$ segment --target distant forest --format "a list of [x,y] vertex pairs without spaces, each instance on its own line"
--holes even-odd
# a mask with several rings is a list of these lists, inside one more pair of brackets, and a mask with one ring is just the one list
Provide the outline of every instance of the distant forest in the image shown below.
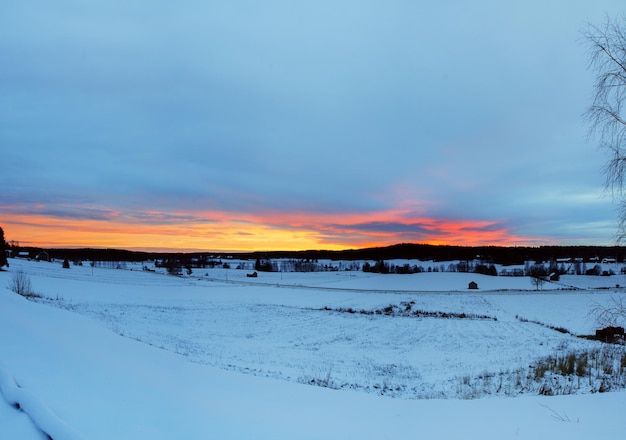
[[616,246],[550,246],[528,247],[474,246],[463,246],[416,244],[399,244],[391,246],[337,251],[319,250],[297,251],[237,252],[201,252],[183,253],[161,252],[144,252],[114,249],[95,249],[91,248],[71,249],[20,247],[9,248],[10,253],[15,256],[19,255],[34,259],[44,252],[51,259],[67,259],[71,261],[120,261],[137,262],[153,260],[175,259],[182,263],[203,258],[225,258],[230,257],[238,259],[272,259],[285,258],[315,260],[326,259],[324,260],[373,261],[403,259],[412,259],[437,262],[441,261],[468,260],[478,259],[488,264],[515,265],[523,264],[527,261],[542,262],[566,258],[577,259],[588,262],[598,259],[611,258],[620,263],[624,262],[626,257],[626,247]]

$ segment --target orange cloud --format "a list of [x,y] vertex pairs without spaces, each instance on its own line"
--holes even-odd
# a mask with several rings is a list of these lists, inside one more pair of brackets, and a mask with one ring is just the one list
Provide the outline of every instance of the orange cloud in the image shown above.
[[340,214],[293,212],[269,212],[261,214],[246,214],[215,211],[162,213],[157,211],[141,211],[125,213],[103,210],[104,214],[90,218],[77,218],[40,213],[16,214],[5,215],[2,221],[6,239],[19,241],[22,246],[59,247],[91,247],[168,250],[227,250],[231,251],[324,249],[333,250],[387,245],[403,242],[414,242],[434,244],[479,245],[512,245],[535,244],[539,241],[535,238],[516,236],[504,227],[490,221],[454,220],[412,216],[407,210],[398,209],[377,212]]

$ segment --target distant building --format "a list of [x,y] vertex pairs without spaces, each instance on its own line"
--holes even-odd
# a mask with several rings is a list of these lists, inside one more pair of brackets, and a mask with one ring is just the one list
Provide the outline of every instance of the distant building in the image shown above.
[[468,289],[478,289],[478,284],[476,282],[472,281],[471,281],[468,286]]
[[41,251],[36,257],[36,260],[41,261],[46,261],[51,262],[49,254],[45,251]]

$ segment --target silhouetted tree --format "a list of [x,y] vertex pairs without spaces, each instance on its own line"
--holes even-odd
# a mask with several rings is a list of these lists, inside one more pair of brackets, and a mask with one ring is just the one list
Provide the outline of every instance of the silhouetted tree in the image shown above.
[[271,261],[266,259],[258,259],[258,257],[255,263],[255,270],[259,271],[272,272],[274,268]]
[[9,266],[6,253],[8,246],[5,240],[4,233],[3,229],[0,226],[0,269],[5,266]]
[[371,271],[372,272],[380,273],[383,274],[388,274],[390,271],[389,265],[383,260],[379,260],[372,266]]
[[179,276],[177,275],[182,275],[182,269],[181,271],[182,266],[179,260],[175,258],[170,258],[166,261],[165,265],[168,274]]
[[496,267],[492,264],[488,265],[484,264],[477,264],[475,267],[474,272],[486,275],[494,276],[498,275]]

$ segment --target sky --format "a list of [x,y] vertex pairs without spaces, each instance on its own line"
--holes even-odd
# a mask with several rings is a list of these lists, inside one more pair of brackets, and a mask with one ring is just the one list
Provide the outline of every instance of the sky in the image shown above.
[[101,247],[152,250],[262,250],[339,249],[389,245],[404,242],[467,245],[614,245],[619,207],[604,190],[603,168],[609,153],[598,148],[582,115],[591,102],[595,73],[589,69],[588,49],[580,32],[626,11],[622,0],[435,1],[309,0],[230,1],[4,0],[0,6],[0,220],[6,238],[25,246],[62,247]]

